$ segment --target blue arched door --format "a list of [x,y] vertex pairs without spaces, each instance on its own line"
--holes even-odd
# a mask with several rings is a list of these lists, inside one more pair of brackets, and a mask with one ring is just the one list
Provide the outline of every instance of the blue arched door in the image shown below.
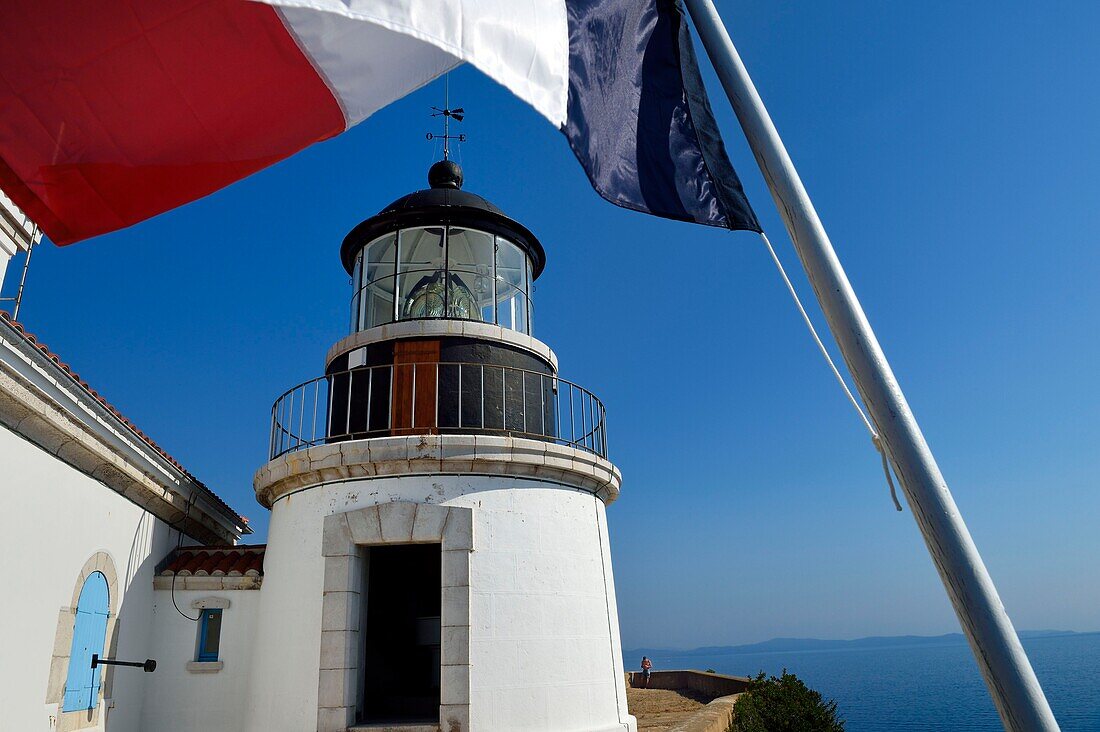
[[65,712],[96,708],[100,685],[101,667],[91,668],[92,654],[103,655],[109,608],[109,594],[107,580],[101,572],[94,572],[86,580],[79,597],[62,708]]

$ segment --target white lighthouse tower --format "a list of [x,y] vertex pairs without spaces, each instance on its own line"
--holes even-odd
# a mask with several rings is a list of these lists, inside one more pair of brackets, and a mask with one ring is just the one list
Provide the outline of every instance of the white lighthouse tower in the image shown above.
[[546,264],[543,247],[530,231],[481,197],[462,190],[462,171],[447,159],[429,170],[430,188],[402,197],[349,232],[340,253],[353,282],[351,333],[328,350],[324,375],[286,391],[273,406],[270,458],[254,478],[258,500],[272,511],[246,716],[249,731],[320,729],[325,732],[376,728],[416,730],[634,730],[636,720],[628,715],[605,509],[620,493],[620,472],[607,460],[604,407],[592,393],[559,377],[556,355],[531,334],[531,286]]

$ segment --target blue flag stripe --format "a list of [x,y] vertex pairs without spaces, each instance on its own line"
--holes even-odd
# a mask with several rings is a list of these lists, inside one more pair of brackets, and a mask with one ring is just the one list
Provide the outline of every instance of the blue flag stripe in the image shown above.
[[615,205],[667,218],[739,230],[762,231],[727,155],[702,82],[684,12],[678,0],[567,0],[570,66],[567,121],[562,129],[597,193]]

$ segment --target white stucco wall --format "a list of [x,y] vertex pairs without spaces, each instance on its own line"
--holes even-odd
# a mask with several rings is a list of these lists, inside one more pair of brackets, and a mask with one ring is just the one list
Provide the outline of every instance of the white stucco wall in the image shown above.
[[[58,705],[46,705],[45,701],[60,608],[72,605],[75,586],[85,562],[97,552],[109,553],[117,572],[119,588],[117,601],[118,655],[125,659],[154,658],[150,639],[153,565],[167,554],[175,535],[165,524],[128,500],[7,429],[0,426],[0,543],[5,557],[0,572],[6,592],[0,607],[0,627],[7,629],[0,674],[0,709],[4,709],[4,730],[49,730]],[[118,669],[114,677],[113,706],[106,715],[111,732],[138,731],[147,674],[135,669]]]
[[159,732],[239,730],[244,728],[245,698],[261,592],[257,590],[182,591],[176,588],[175,604],[191,618],[197,618],[201,611],[192,607],[192,601],[208,598],[221,598],[229,601],[229,607],[222,611],[219,659],[224,665],[217,673],[193,673],[188,670],[188,662],[194,661],[197,650],[199,624],[184,617],[173,605],[171,591],[154,590],[152,652],[158,663],[157,670],[146,683],[146,696],[141,729]]
[[474,510],[474,550],[470,557],[471,591],[471,730],[607,730],[628,728],[633,720],[627,713],[604,504],[589,493],[533,479],[466,475],[430,475],[348,480],[297,492],[276,501],[272,510],[255,654],[249,681],[247,729],[256,731],[309,729],[316,726],[324,558],[320,549],[324,516],[391,501],[425,502],[467,507]]

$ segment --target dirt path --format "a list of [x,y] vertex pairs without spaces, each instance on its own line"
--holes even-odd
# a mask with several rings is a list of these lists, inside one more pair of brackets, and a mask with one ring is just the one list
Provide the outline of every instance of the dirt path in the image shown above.
[[627,700],[629,712],[638,718],[638,731],[653,732],[662,732],[684,721],[709,701],[689,689],[672,690],[627,688]]

